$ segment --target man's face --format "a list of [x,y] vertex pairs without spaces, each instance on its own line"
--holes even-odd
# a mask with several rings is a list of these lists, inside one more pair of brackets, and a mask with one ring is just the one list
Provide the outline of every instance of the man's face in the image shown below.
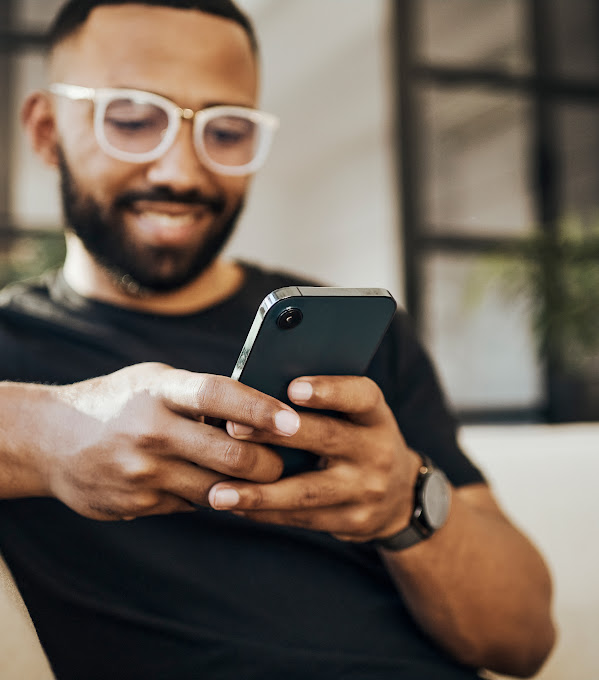
[[[194,280],[221,250],[242,207],[249,178],[219,175],[209,170],[199,161],[194,147],[191,121],[183,121],[174,145],[159,159],[139,165],[111,158],[100,149],[93,132],[93,104],[58,98],[56,115],[60,142],[59,156],[64,210],[69,226],[96,260],[130,291],[172,291]],[[153,92],[169,98],[182,108],[197,110],[217,103],[255,107],[257,94],[256,62],[247,35],[235,22],[199,12],[138,5],[124,5],[96,8],[80,31],[57,48],[52,66],[54,81],[96,88],[128,88]]]

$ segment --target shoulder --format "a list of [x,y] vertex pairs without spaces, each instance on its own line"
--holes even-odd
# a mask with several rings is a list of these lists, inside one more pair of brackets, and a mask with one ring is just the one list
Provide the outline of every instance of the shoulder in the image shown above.
[[38,277],[17,282],[8,285],[0,291],[0,314],[29,314],[33,313],[37,315],[49,306],[51,302],[51,291],[56,275],[55,270],[44,274]]

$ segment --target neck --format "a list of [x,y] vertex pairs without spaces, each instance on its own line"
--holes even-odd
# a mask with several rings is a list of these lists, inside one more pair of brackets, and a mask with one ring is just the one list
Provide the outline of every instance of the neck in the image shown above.
[[107,271],[94,260],[78,239],[68,238],[67,243],[67,254],[64,266],[64,276],[67,283],[81,296],[125,308],[168,315],[185,314],[200,311],[229,298],[242,286],[244,274],[242,269],[238,264],[218,258],[194,280],[182,288],[168,293],[158,293],[140,297],[128,293],[118,286]]

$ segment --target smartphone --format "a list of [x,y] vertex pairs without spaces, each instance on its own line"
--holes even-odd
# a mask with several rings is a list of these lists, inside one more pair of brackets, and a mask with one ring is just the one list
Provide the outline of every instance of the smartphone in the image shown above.
[[[396,302],[387,290],[378,288],[350,288],[291,286],[274,290],[261,303],[233,371],[232,378],[289,404],[287,389],[290,382],[297,377],[315,375],[364,375],[396,311]],[[285,476],[317,468],[318,457],[308,452],[285,448],[277,448],[285,463]]]

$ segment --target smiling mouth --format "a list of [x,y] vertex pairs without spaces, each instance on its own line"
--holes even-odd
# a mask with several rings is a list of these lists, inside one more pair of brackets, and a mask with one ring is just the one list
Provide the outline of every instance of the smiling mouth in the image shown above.
[[137,232],[145,243],[158,247],[174,247],[181,248],[189,247],[202,236],[209,227],[207,220],[211,222],[215,216],[213,211],[206,205],[175,204],[171,205],[166,204],[148,205],[138,204],[130,207],[128,211]]
[[158,227],[164,229],[180,229],[196,222],[207,214],[205,210],[200,211],[196,210],[186,212],[174,213],[162,212],[154,210],[145,210],[141,211],[135,211],[136,216],[145,222],[147,221],[154,224]]

